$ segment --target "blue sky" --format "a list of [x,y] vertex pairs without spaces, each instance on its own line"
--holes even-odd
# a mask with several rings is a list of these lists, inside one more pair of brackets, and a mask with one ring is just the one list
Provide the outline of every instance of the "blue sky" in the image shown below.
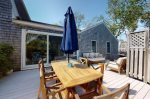
[[[107,4],[108,0],[24,0],[25,5],[32,20],[46,23],[53,24],[60,24],[61,21],[62,23],[64,19],[64,15],[66,12],[68,7],[71,6],[73,10],[73,12],[79,12],[85,15],[85,20],[91,20],[95,17],[102,15],[106,18],[107,16]],[[144,28],[141,23],[137,24],[140,26],[137,30],[137,31],[145,29]],[[122,35],[120,35],[118,39],[126,39],[126,37],[123,33]],[[149,1],[150,1],[150,0],[146,0]]]
[[26,6],[29,14],[32,20],[38,21],[46,23],[54,24],[59,23],[59,22],[64,20],[64,15],[67,10],[68,6],[71,6],[73,10],[73,12],[77,12],[76,11],[80,12],[85,15],[86,20],[90,20],[94,17],[102,15],[106,17],[107,5],[107,0],[24,0]]

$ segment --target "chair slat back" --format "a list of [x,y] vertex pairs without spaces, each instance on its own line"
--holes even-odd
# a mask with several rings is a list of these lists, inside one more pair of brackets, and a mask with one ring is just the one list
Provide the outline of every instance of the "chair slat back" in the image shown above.
[[39,65],[40,77],[40,86],[42,93],[42,99],[46,99],[46,92],[47,94],[46,89],[46,82],[45,77],[44,73],[45,75],[44,63],[42,59],[41,59],[38,64]]
[[83,64],[84,64],[88,65],[88,60],[85,58],[80,58],[80,62]]
[[129,91],[130,84],[128,83],[122,87],[111,93],[99,96],[95,96],[94,99],[128,99]]

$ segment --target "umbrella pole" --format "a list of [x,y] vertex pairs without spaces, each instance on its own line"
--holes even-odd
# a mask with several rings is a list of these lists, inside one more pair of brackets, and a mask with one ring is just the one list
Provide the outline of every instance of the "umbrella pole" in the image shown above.
[[69,53],[68,55],[68,64],[69,62]]

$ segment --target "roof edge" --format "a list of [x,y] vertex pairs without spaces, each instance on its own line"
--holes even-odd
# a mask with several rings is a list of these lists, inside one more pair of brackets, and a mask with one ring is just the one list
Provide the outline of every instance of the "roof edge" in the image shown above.
[[103,24],[103,22],[98,22],[100,23],[96,23],[96,24],[86,28],[82,30],[81,30],[80,34],[81,33],[85,31],[95,27],[101,24]]
[[31,19],[28,12],[23,0],[14,0],[14,2],[16,6],[19,16],[18,18],[22,19],[20,20],[30,21]]
[[18,24],[24,26],[29,26],[37,28],[45,29],[56,30],[54,31],[59,31],[63,32],[63,27],[59,26],[52,25],[50,24],[38,23],[30,21],[17,20],[15,19],[14,18],[13,23]]
[[103,23],[112,36],[118,41],[119,40],[115,37],[116,36],[112,34],[112,33],[105,23],[103,21]]

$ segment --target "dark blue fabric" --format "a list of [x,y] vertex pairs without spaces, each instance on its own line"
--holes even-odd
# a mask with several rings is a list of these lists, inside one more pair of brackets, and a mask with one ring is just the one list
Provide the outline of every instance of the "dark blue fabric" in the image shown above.
[[60,47],[61,51],[62,51],[67,54],[71,54],[77,50],[78,50],[78,39],[77,34],[76,25],[73,12],[72,11],[71,7],[69,7],[67,13],[65,14],[64,25],[64,31],[62,40],[61,45],[61,49]]

